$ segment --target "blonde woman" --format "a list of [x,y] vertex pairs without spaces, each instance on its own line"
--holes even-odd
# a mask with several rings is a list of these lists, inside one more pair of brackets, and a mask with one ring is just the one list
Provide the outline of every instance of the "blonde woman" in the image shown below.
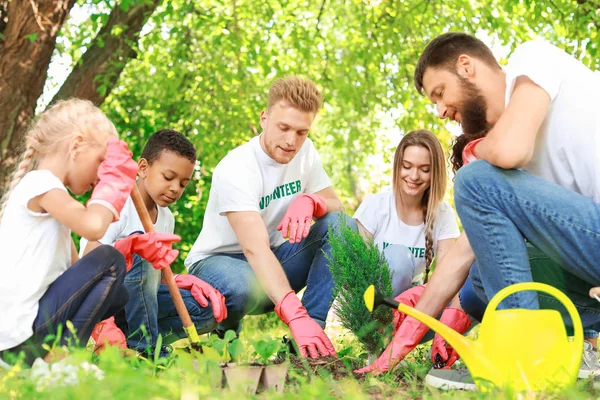
[[419,284],[427,281],[427,277],[434,254],[440,259],[460,234],[452,207],[442,200],[446,190],[447,178],[444,154],[440,142],[429,130],[416,130],[405,135],[398,146],[394,157],[392,190],[387,189],[381,192],[366,197],[354,215],[361,233],[367,240],[373,239],[383,252],[389,264],[394,297],[411,287],[412,283]]

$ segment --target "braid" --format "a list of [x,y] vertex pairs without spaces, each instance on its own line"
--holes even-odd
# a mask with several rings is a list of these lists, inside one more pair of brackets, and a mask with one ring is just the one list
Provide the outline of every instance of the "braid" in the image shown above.
[[426,202],[423,211],[423,215],[425,228],[425,262],[424,283],[428,283],[428,277],[430,270],[430,266],[432,262],[433,258],[433,235],[432,233],[433,221],[428,221],[428,208]]
[[28,146],[27,150],[22,154],[21,159],[11,177],[10,183],[6,189],[4,194],[0,203],[0,221],[2,218],[5,210],[6,204],[11,193],[21,180],[23,176],[33,169],[35,163],[34,158],[37,153],[34,147]]
[[38,118],[32,122],[28,132],[24,135],[26,149],[21,158],[2,197],[0,205],[0,220],[2,217],[10,194],[26,174],[35,168],[38,160],[56,151],[59,145],[67,140],[71,140],[77,134],[83,135],[86,142],[93,144],[98,143],[106,143],[109,136],[118,136],[116,129],[110,120],[95,106],[89,100],[72,99],[59,101],[40,114]]

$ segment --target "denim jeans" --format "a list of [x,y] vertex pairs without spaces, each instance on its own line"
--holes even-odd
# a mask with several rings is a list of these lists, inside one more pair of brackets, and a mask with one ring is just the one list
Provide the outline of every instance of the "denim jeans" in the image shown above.
[[[328,226],[337,227],[340,221],[341,214],[334,211],[317,220],[311,228],[308,236],[299,243],[291,244],[287,242],[272,250],[281,264],[292,289],[297,292],[306,287],[302,300],[309,316],[323,327],[332,301],[333,293],[333,282],[326,257],[330,252],[328,237]],[[263,314],[274,310],[274,306],[260,286],[252,269],[243,254],[217,254],[197,262],[189,268],[189,273],[194,275],[210,284],[225,296],[228,313],[228,318],[219,325],[219,330],[223,331],[231,329],[239,332],[241,319],[248,314]],[[347,224],[357,230],[356,223],[353,219],[346,217]]]
[[412,253],[406,246],[395,244],[391,244],[384,249],[383,253],[388,263],[392,286],[392,295],[394,298],[411,287],[415,268]]
[[[76,345],[85,346],[95,325],[102,320],[113,316],[123,308],[127,302],[127,291],[124,286],[125,264],[123,256],[111,246],[102,245],[80,259],[69,268],[52,283],[39,301],[39,308],[37,316],[33,324],[33,336],[23,343],[2,353],[1,357],[6,360],[11,358],[6,353],[18,354],[21,350],[25,352],[25,361],[31,364],[36,357],[44,357],[47,352],[42,346],[48,335],[58,334],[60,325],[63,331],[58,341],[59,345]],[[66,321],[71,321],[75,331],[75,338],[65,325]]]
[[[579,307],[584,327],[594,327],[600,320],[600,304],[586,296],[591,287],[600,286],[600,267],[597,262],[600,257],[600,205],[589,198],[521,170],[506,170],[495,167],[484,161],[476,161],[458,170],[455,181],[455,205],[477,260],[470,270],[470,276],[473,289],[477,296],[486,302],[504,287],[521,282],[535,281],[526,241],[550,258],[560,268],[542,269],[553,286],[563,286],[563,290]],[[538,298],[546,296],[550,302],[558,302],[545,295],[530,291],[515,293],[502,301],[499,308],[519,308],[538,309],[540,305]],[[567,316],[565,322],[570,323]]]
[[133,349],[142,350],[148,347],[153,347],[157,341],[158,335],[158,303],[157,296],[160,284],[161,276],[161,270],[155,270],[149,262],[135,254],[134,255],[132,267],[127,273],[125,277],[125,285],[128,291],[130,299],[125,308],[127,321],[127,330],[126,334],[128,347]]
[[[585,338],[597,338],[599,325],[596,321],[600,321],[600,305],[596,300],[589,297],[586,291],[581,289],[586,287],[584,283],[564,270],[561,266],[527,242],[527,248],[533,277],[533,281],[548,284],[558,289],[567,295],[573,302],[581,317],[583,322]],[[488,301],[480,299],[476,293],[470,276],[459,292],[459,298],[461,306],[466,313],[479,322],[481,322]],[[553,309],[559,311],[563,317],[568,331],[570,335],[572,331],[572,324],[566,310],[556,298],[545,293],[537,292],[540,309]],[[473,268],[477,268],[476,262]],[[481,279],[476,276],[476,280]]]
[[[167,286],[163,284],[160,284],[157,296],[158,304],[158,331],[163,337],[163,343],[169,343],[187,337],[187,333],[184,331],[182,322],[178,314]],[[218,325],[214,317],[212,310],[211,302],[207,299],[208,307],[202,307],[194,298],[189,290],[179,289],[180,293],[187,310],[198,334],[208,333],[214,331]]]
[[[159,333],[163,336],[163,341],[168,342],[187,337],[167,286],[161,283],[161,270],[155,270],[149,262],[135,254],[132,268],[125,277],[125,284],[129,293],[129,301],[125,307],[127,320],[127,337],[128,347],[139,350],[143,350],[149,347],[153,349],[157,342]],[[210,332],[217,327],[209,301],[209,306],[205,308],[201,307],[188,290],[179,289],[191,319],[199,334]]]

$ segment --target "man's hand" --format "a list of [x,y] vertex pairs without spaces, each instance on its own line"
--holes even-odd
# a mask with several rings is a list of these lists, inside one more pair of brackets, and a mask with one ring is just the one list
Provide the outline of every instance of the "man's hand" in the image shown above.
[[320,356],[331,356],[338,357],[333,346],[321,327],[308,315],[294,291],[290,291],[285,295],[275,307],[275,312],[282,321],[288,325],[293,336],[303,357],[311,356],[309,357],[316,358]]
[[[448,369],[459,359],[459,355],[453,348],[442,336],[436,333],[433,340],[431,357],[434,367],[439,368],[438,362],[443,362],[443,368]],[[468,330],[471,325],[471,322],[467,314],[462,310],[455,308],[446,308],[442,314],[440,321],[457,332],[463,334]],[[441,359],[442,360],[435,360],[438,353]]]
[[206,308],[208,305],[207,299],[210,300],[214,318],[218,324],[227,318],[227,311],[225,297],[218,291],[209,284],[198,278],[192,275],[185,275],[177,274],[175,277],[175,281],[179,289],[189,290],[194,298],[199,304],[202,307]]
[[327,208],[325,200],[321,197],[315,194],[299,194],[289,206],[282,220],[276,229],[281,231],[284,238],[289,238],[289,242],[292,244],[299,242],[308,236],[313,217],[319,218],[323,216],[327,213]]
[[475,150],[476,146],[485,138],[478,138],[468,143],[464,148],[462,154],[463,166],[464,166],[478,159],[475,154]]

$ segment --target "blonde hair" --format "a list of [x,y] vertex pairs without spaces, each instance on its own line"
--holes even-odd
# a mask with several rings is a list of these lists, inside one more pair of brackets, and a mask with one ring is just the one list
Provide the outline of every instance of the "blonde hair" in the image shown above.
[[57,102],[39,115],[25,135],[25,149],[13,173],[0,203],[0,219],[2,218],[7,201],[11,193],[25,175],[36,167],[39,161],[43,156],[53,153],[66,141],[72,140],[78,135],[82,135],[85,145],[103,145],[110,136],[118,136],[116,128],[101,110],[89,101],[74,98]]
[[401,173],[404,153],[407,147],[414,146],[422,147],[428,150],[430,154],[431,163],[430,168],[430,186],[424,192],[421,204],[423,211],[423,216],[425,228],[425,263],[426,267],[425,271],[424,282],[427,283],[430,265],[433,259],[433,227],[438,207],[444,196],[446,191],[447,181],[447,174],[444,153],[441,144],[434,134],[427,130],[417,130],[407,133],[400,142],[395,152],[393,168],[393,188],[397,208],[401,197]]
[[321,93],[313,81],[297,76],[288,76],[288,77],[277,79],[272,85],[269,91],[268,110],[277,103],[282,100],[286,101],[293,107],[305,112],[317,113],[322,106],[323,98]]

